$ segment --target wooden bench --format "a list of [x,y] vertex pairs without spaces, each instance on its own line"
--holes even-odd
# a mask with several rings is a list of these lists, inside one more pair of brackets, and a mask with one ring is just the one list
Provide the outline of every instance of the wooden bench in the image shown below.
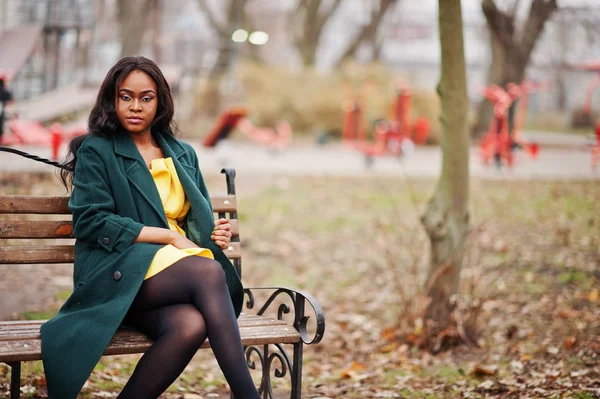
[[[308,294],[287,288],[275,287],[246,288],[245,308],[239,319],[239,326],[249,368],[261,370],[260,392],[262,397],[273,397],[271,374],[278,378],[290,377],[291,397],[300,399],[301,394],[303,345],[317,343],[322,339],[325,327],[324,314],[318,302]],[[18,217],[0,219],[0,264],[41,264],[73,263],[74,259],[74,244],[67,197],[0,196],[0,215],[18,215]],[[0,321],[0,361],[11,366],[11,399],[20,398],[20,380],[21,362],[41,360],[40,327],[45,320],[29,321]],[[241,251],[234,180],[236,171],[225,168],[228,195],[211,197],[213,208],[218,217],[230,217],[233,235],[231,246],[226,251],[241,276]],[[118,330],[105,352],[104,356],[143,353],[153,343],[146,335],[132,331]],[[62,215],[62,220],[39,220],[25,215]],[[289,357],[283,345],[291,345],[294,357]],[[260,295],[264,300],[262,307],[255,306]],[[19,243],[18,239],[28,239],[26,245]],[[202,348],[210,347],[206,341]],[[305,309],[313,313],[307,316]],[[46,239],[53,239],[49,244]]]

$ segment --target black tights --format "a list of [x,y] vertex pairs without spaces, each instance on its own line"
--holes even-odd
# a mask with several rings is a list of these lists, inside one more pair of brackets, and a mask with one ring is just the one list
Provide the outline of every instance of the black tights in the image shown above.
[[165,270],[145,281],[137,295],[125,320],[155,340],[153,344],[140,360],[133,374],[117,399],[155,399],[167,389],[181,373],[208,336],[218,363],[236,399],[259,398],[247,367],[234,310],[229,294],[223,269],[219,263],[211,259],[193,256],[182,259]]

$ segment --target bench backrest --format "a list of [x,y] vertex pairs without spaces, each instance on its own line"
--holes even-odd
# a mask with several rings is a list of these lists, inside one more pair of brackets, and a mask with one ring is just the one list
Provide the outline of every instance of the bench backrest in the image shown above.
[[[0,196],[0,264],[43,264],[72,263],[74,259],[74,244],[72,232],[72,224],[68,204],[69,197],[4,196]],[[239,224],[237,218],[237,203],[235,195],[211,196],[213,209],[217,217],[230,217],[233,236],[231,245],[224,251],[233,262],[239,274],[241,275],[241,250],[239,238]],[[35,215],[47,215],[46,217],[34,216]],[[5,215],[19,215],[9,217]]]

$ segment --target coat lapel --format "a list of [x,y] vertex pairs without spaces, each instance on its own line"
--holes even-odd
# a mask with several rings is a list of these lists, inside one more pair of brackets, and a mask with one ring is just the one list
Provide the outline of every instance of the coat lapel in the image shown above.
[[[201,193],[195,181],[195,167],[186,162],[184,156],[186,153],[184,148],[174,137],[165,135],[156,135],[155,138],[161,147],[165,157],[171,157],[173,161],[181,184],[190,203],[193,217],[195,218],[207,216],[207,212],[202,211],[210,209],[208,201]],[[191,173],[194,177],[192,179]]]
[[159,194],[151,174],[131,137],[127,134],[113,136],[115,153],[123,157],[123,162],[126,174],[131,186],[135,188],[140,196],[145,200],[161,222],[162,227],[168,228],[168,224]]

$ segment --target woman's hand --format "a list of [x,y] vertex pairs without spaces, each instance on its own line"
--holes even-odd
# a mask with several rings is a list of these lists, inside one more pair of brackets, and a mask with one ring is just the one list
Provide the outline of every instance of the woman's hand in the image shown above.
[[217,245],[223,249],[227,249],[230,244],[232,235],[231,231],[231,227],[229,219],[222,218],[215,221],[215,227],[211,236],[211,238]]
[[172,232],[170,242],[170,244],[174,246],[179,249],[196,248],[198,248],[198,245],[197,245],[193,242],[181,234],[175,231],[170,231]]

